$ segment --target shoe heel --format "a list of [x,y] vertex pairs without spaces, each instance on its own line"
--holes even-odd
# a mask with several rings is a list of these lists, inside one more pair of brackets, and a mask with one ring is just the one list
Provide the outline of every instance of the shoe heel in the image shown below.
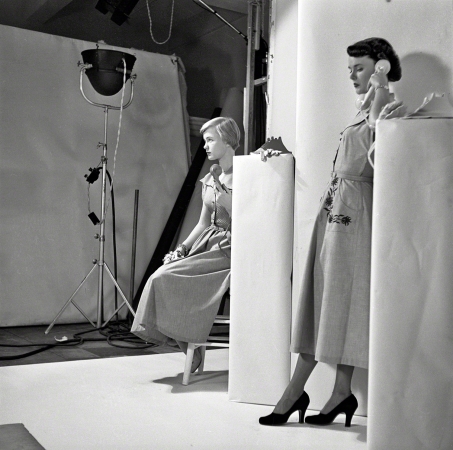
[[307,394],[302,405],[302,408],[298,410],[299,414],[299,423],[301,424],[305,423],[304,417],[310,401],[310,400]]
[[345,427],[351,427],[351,422],[355,412],[357,408],[356,406],[355,408],[348,410],[350,411],[345,411],[346,418],[345,421]]
[[305,411],[301,410],[298,411],[299,415],[299,423],[302,424],[304,423],[304,419]]
[[347,413],[345,423],[345,427],[351,427],[351,423],[353,415],[354,414],[348,415]]

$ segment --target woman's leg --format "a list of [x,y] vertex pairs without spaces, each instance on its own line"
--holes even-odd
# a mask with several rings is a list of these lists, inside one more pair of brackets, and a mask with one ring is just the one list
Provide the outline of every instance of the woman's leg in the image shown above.
[[[192,374],[200,365],[202,356],[201,355],[201,351],[200,347],[197,347],[194,352],[194,354],[192,362]],[[188,343],[183,341],[176,341],[181,350],[186,354],[187,354]]]
[[314,355],[304,354],[299,354],[295,370],[291,379],[281,398],[275,407],[274,413],[283,414],[287,412],[293,405],[297,399],[301,396],[304,391],[305,385],[317,362],[314,358]]
[[178,345],[185,355],[186,354],[187,354],[188,343],[183,341],[176,341]]
[[322,414],[326,414],[333,410],[334,408],[344,400],[351,395],[351,385],[354,368],[354,366],[339,364],[337,366],[335,382],[333,391],[331,397],[321,411]]

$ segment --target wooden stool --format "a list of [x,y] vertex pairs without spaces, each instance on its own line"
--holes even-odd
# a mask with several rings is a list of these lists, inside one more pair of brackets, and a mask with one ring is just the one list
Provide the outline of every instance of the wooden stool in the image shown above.
[[[229,347],[229,327],[230,321],[229,310],[230,294],[228,290],[224,295],[220,304],[218,314],[214,320],[210,335],[208,337],[206,342],[200,343],[188,343],[188,345],[182,384],[188,386],[191,373],[191,370],[195,349],[201,347],[201,363],[196,371],[199,375],[203,373],[205,356],[207,346],[218,347]],[[228,334],[227,336],[223,335],[216,335],[216,332],[222,331],[223,328],[227,328]],[[220,328],[220,330],[215,330],[216,328]],[[228,315],[224,313],[228,311]]]

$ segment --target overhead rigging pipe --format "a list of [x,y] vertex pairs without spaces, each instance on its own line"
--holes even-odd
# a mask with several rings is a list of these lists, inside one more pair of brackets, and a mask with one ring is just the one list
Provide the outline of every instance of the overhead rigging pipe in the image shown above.
[[205,3],[201,0],[193,0],[193,2],[197,4],[204,9],[205,9],[213,14],[226,24],[228,26],[231,28],[242,37],[243,37],[246,42],[248,42],[248,39],[246,35],[245,35],[220,15],[211,7]]

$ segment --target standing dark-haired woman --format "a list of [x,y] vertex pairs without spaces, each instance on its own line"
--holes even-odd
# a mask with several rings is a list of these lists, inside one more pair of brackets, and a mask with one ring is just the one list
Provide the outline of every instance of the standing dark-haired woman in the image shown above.
[[[264,425],[280,425],[286,423],[292,412],[299,411],[299,422],[303,423],[309,399],[304,387],[318,361],[336,365],[336,377],[332,395],[318,415],[306,417],[305,422],[315,425],[329,425],[341,412],[346,414],[346,426],[350,426],[351,420],[358,406],[357,399],[351,392],[351,381],[355,367],[368,368],[370,293],[371,232],[373,183],[373,169],[368,160],[368,152],[374,141],[374,125],[383,107],[394,100],[389,90],[389,81],[398,81],[401,77],[401,69],[398,56],[386,40],[379,38],[370,38],[358,42],[347,48],[350,78],[357,94],[362,97],[370,90],[371,105],[367,108],[360,104],[361,111],[342,133],[334,164],[331,180],[321,202],[315,224],[292,338],[291,351],[299,354],[296,368],[290,382],[272,413],[258,420]],[[390,64],[390,71],[386,74],[375,65],[379,60],[387,60]]]

